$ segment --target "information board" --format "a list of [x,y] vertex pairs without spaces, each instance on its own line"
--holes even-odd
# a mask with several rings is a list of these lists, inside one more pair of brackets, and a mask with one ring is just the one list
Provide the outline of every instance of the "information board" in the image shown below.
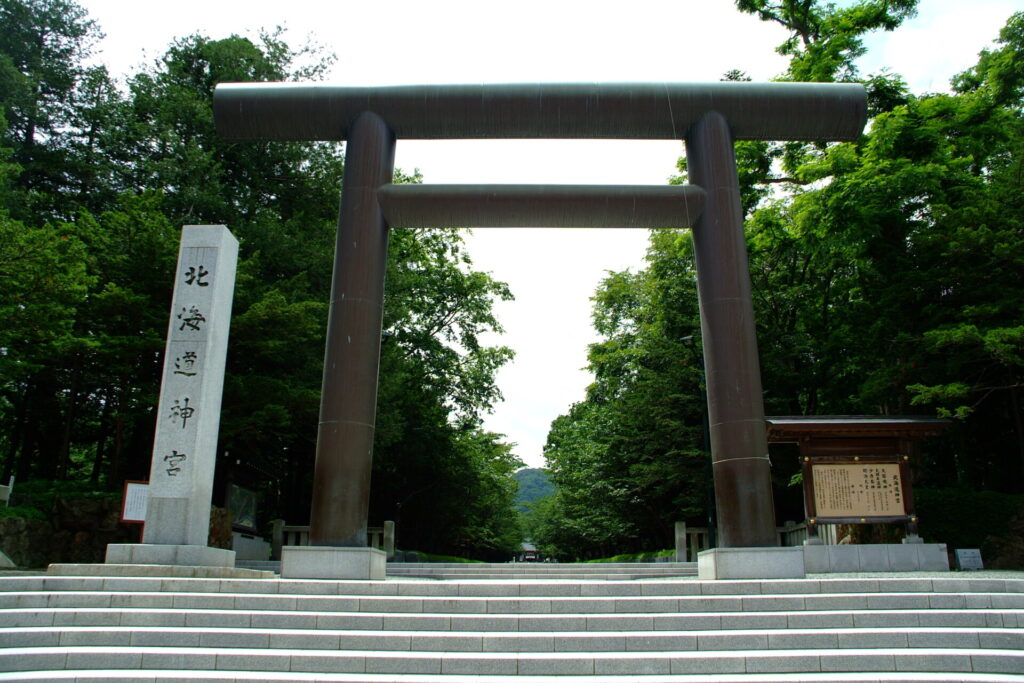
[[818,518],[840,517],[844,518],[857,517],[861,518],[902,516],[906,514],[900,478],[900,467],[898,463],[861,462],[837,464],[812,464],[814,498],[816,514]]

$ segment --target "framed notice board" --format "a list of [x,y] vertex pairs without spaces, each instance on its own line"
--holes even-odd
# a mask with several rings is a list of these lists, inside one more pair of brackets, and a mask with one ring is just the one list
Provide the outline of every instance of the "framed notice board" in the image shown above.
[[819,524],[904,523],[908,537],[917,536],[918,519],[915,512],[911,482],[911,461],[922,439],[940,434],[950,423],[946,420],[913,417],[823,416],[798,416],[794,417],[770,417],[766,419],[769,443],[795,443],[799,445],[805,507],[809,536],[816,537]]

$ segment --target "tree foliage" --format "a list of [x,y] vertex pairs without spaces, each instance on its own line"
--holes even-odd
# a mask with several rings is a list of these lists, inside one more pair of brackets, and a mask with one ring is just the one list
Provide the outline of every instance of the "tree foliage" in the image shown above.
[[[70,0],[0,0],[0,288],[0,417],[0,447],[5,471],[19,477],[90,481],[93,487],[119,491],[125,478],[144,479],[148,475],[172,277],[182,224],[226,224],[241,242],[221,425],[217,492],[230,482],[262,491],[264,517],[281,516],[296,524],[307,520],[338,199],[345,158],[337,146],[317,143],[232,143],[215,134],[211,103],[218,82],[321,78],[333,60],[311,47],[293,51],[278,30],[257,38],[190,36],[176,40],[158,60],[128,77],[120,88],[102,67],[83,66],[100,29]],[[393,231],[388,269],[371,520],[401,519],[400,544],[425,550],[467,554],[510,553],[521,540],[513,505],[517,460],[498,435],[481,430],[481,416],[498,397],[493,374],[512,355],[508,349],[480,344],[481,333],[501,329],[491,310],[492,301],[512,297],[505,285],[474,269],[458,233],[444,230]],[[398,172],[395,182],[419,182]]]
[[[860,76],[855,60],[864,53],[862,35],[870,30],[893,30],[915,11],[915,0],[867,0],[839,5],[808,0],[737,0],[739,9],[784,26],[791,34],[778,50],[792,59],[783,80],[862,81],[868,92],[871,123],[858,141],[837,144],[739,142],[736,147],[767,414],[781,415],[856,414],[920,414],[954,419],[946,436],[929,444],[916,476],[919,485],[1018,493],[1024,491],[1024,413],[1020,394],[1024,375],[1024,201],[1024,12],[1012,15],[993,47],[980,53],[977,64],[954,78],[952,94],[913,94],[896,74]],[[552,424],[546,452],[558,493],[538,511],[535,534],[546,552],[582,556],[667,546],[671,520],[703,521],[707,503],[699,451],[700,369],[689,340],[698,339],[697,304],[688,236],[655,232],[644,271],[610,274],[595,297],[595,327],[605,340],[590,349],[590,367],[596,376],[586,399]],[[773,453],[778,519],[801,514],[785,490],[793,456]],[[684,158],[675,182],[686,182]],[[733,70],[725,79],[744,80],[745,74]]]

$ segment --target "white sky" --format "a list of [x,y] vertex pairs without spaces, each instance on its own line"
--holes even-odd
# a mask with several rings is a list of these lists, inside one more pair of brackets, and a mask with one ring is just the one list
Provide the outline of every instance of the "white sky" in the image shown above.
[[[330,80],[345,85],[508,82],[713,81],[732,68],[744,70],[755,80],[767,80],[785,70],[786,61],[773,52],[784,31],[735,10],[732,0],[635,0],[625,3],[596,0],[523,0],[506,4],[475,1],[341,0],[178,0],[172,3],[79,0],[106,33],[98,58],[119,76],[161,55],[173,39],[199,32],[215,39],[235,34],[255,36],[260,28],[287,27],[286,40],[295,48],[309,37],[339,57]],[[515,452],[530,466],[543,466],[542,450],[551,421],[581,399],[592,377],[584,370],[587,344],[595,340],[590,324],[590,297],[606,271],[642,267],[647,231],[611,230],[477,229],[467,242],[476,266],[507,282],[518,300],[496,306],[507,333],[494,341],[514,348],[518,357],[497,375],[505,400],[484,425],[519,445]],[[665,184],[682,150],[681,142],[637,141],[399,141],[396,164],[408,172],[418,167],[427,183],[508,183]],[[888,68],[903,75],[915,92],[945,90],[949,77],[973,64],[979,51],[989,45],[1012,12],[1024,9],[1022,0],[921,0],[918,17],[895,32],[869,37],[870,52],[860,63],[865,74]]]

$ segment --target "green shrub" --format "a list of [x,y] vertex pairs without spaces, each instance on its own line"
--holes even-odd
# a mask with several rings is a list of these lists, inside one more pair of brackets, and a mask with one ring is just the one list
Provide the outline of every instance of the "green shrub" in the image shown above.
[[6,507],[0,507],[0,519],[9,518],[17,518],[44,521],[47,519],[47,515],[37,508],[25,506],[10,506]]
[[950,550],[961,548],[980,548],[986,566],[994,565],[1005,539],[1013,533],[1010,526],[1014,517],[1024,512],[1024,495],[954,489],[914,489],[916,511],[919,518],[920,533],[925,541],[946,543]]
[[642,552],[643,553],[622,554],[606,558],[587,560],[586,563],[604,563],[641,562],[652,562],[657,560],[657,558],[668,557],[675,557],[675,549],[668,549],[666,550]]

